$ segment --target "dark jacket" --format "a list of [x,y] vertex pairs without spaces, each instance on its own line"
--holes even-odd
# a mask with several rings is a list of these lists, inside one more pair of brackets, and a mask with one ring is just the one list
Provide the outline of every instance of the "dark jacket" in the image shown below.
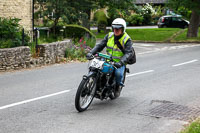
[[[126,64],[128,60],[129,56],[130,57],[132,53],[132,47],[133,43],[132,43],[131,39],[128,39],[125,45],[124,44],[124,48],[122,52],[124,53],[123,57],[121,58],[121,62],[124,64]],[[90,51],[93,55],[97,53],[98,52],[102,51],[106,46],[108,41],[108,34],[107,34],[102,41],[98,44]],[[121,37],[114,37],[115,41],[115,42],[119,40],[123,35],[119,36]]]

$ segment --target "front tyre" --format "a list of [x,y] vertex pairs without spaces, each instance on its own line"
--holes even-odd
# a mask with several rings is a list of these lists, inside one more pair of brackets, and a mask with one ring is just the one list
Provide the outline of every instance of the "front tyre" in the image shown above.
[[95,95],[96,89],[96,77],[92,76],[90,77],[89,77],[85,79],[82,80],[78,88],[75,99],[75,105],[76,109],[80,112],[85,111],[90,105]]

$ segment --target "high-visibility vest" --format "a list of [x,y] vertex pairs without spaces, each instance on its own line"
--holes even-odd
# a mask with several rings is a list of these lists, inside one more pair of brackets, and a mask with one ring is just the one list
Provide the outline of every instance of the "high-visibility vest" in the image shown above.
[[[106,51],[108,55],[112,55],[112,57],[115,62],[119,62],[123,55],[124,55],[122,51],[121,52],[120,48],[117,47],[117,44],[115,44],[114,39],[114,33],[112,32],[110,32],[108,36],[108,40],[107,45],[106,44],[107,49]],[[123,48],[124,48],[124,46],[129,38],[131,37],[125,32],[123,36],[119,39],[119,41]]]

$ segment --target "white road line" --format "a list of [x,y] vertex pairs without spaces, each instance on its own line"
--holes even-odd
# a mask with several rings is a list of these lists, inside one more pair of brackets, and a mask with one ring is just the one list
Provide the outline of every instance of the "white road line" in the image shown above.
[[148,47],[137,46],[133,46],[135,47],[143,49],[147,49],[148,50],[153,48],[148,48],[150,47],[146,48]]
[[145,71],[132,74],[127,75],[126,77],[129,77],[139,75],[149,73],[154,72],[154,70],[147,70],[149,71]]
[[71,90],[67,90],[63,91],[51,94],[39,97],[31,99],[30,99],[23,101],[11,104],[0,107],[0,110],[6,109],[12,107],[23,104],[35,101],[46,98],[58,95],[69,92]]
[[189,61],[177,64],[171,66],[175,67],[188,64],[199,61],[196,59]]

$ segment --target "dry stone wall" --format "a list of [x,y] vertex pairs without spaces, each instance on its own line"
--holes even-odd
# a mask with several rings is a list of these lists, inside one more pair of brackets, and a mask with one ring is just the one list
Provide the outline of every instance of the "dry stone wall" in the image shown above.
[[12,48],[4,49],[0,49],[0,71],[13,70],[15,70],[28,67],[30,66],[30,58],[31,60],[30,48],[28,47],[23,46],[23,47]]
[[47,44],[44,44],[38,45],[38,57],[36,58],[32,58],[31,51],[29,47],[25,46],[14,48],[0,49],[0,72],[3,72],[11,70],[17,70],[25,68],[29,68],[34,67],[57,63],[61,62],[65,56],[66,49],[72,45],[71,40],[66,40],[64,41]]

